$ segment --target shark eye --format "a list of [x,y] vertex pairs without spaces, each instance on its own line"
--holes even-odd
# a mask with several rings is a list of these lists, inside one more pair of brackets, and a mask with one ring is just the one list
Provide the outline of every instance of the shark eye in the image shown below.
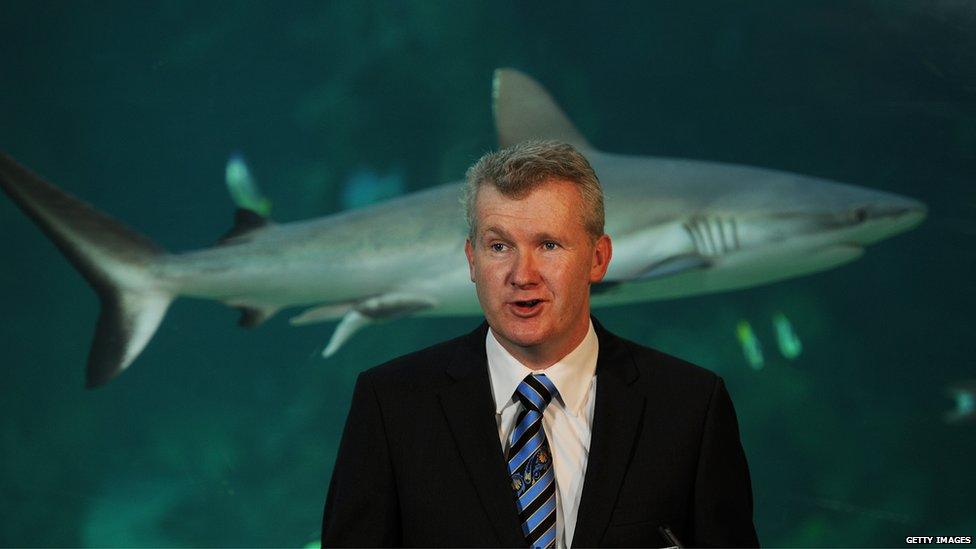
[[856,223],[862,223],[867,220],[868,216],[867,208],[863,207],[858,207],[853,212],[853,218]]

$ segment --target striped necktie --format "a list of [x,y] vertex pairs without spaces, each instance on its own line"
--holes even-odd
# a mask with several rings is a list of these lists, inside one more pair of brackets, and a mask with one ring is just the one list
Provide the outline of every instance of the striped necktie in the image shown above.
[[551,451],[542,423],[543,412],[552,399],[558,395],[558,390],[544,374],[530,374],[519,384],[514,396],[522,403],[523,409],[519,414],[510,439],[510,446],[507,456],[509,472],[517,499],[517,507],[523,532],[529,545],[534,548],[547,548],[555,546],[556,532],[556,490]]

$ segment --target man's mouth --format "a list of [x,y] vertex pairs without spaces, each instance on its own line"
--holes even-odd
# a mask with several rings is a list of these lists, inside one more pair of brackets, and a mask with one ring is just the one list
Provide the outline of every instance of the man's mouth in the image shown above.
[[534,299],[532,300],[522,300],[510,302],[516,314],[522,316],[527,315],[531,315],[538,311],[541,307],[543,300],[539,299]]

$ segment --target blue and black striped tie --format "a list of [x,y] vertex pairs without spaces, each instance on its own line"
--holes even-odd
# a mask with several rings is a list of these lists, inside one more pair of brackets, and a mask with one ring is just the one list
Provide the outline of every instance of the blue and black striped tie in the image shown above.
[[558,390],[544,374],[530,374],[520,383],[514,395],[523,405],[510,439],[510,446],[507,457],[512,487],[516,493],[520,522],[527,541],[532,548],[547,548],[555,546],[556,534],[556,488],[550,447],[542,423],[543,412],[552,399],[558,395]]

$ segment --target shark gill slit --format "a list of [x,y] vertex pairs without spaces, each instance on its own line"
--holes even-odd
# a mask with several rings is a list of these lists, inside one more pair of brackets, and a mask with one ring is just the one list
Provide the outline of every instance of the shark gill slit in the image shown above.
[[727,253],[730,249],[729,243],[727,242],[725,232],[723,226],[723,221],[721,217],[717,217],[715,220],[715,224],[718,230],[718,234],[719,240],[721,244],[721,253],[723,254]]
[[698,237],[691,222],[684,222],[683,227],[691,239],[694,247],[696,251],[700,254],[702,253],[702,247]]
[[708,255],[709,251],[709,245],[707,239],[701,226],[696,220],[693,227],[700,243],[700,253],[703,255]]
[[727,252],[730,253],[737,251],[738,247],[734,233],[734,217],[729,217],[724,219],[722,224],[724,232],[726,236],[726,242]]
[[718,255],[717,250],[718,250],[717,245],[709,227],[708,217],[699,220],[699,224],[706,240],[708,242],[709,254],[707,254],[711,256]]

